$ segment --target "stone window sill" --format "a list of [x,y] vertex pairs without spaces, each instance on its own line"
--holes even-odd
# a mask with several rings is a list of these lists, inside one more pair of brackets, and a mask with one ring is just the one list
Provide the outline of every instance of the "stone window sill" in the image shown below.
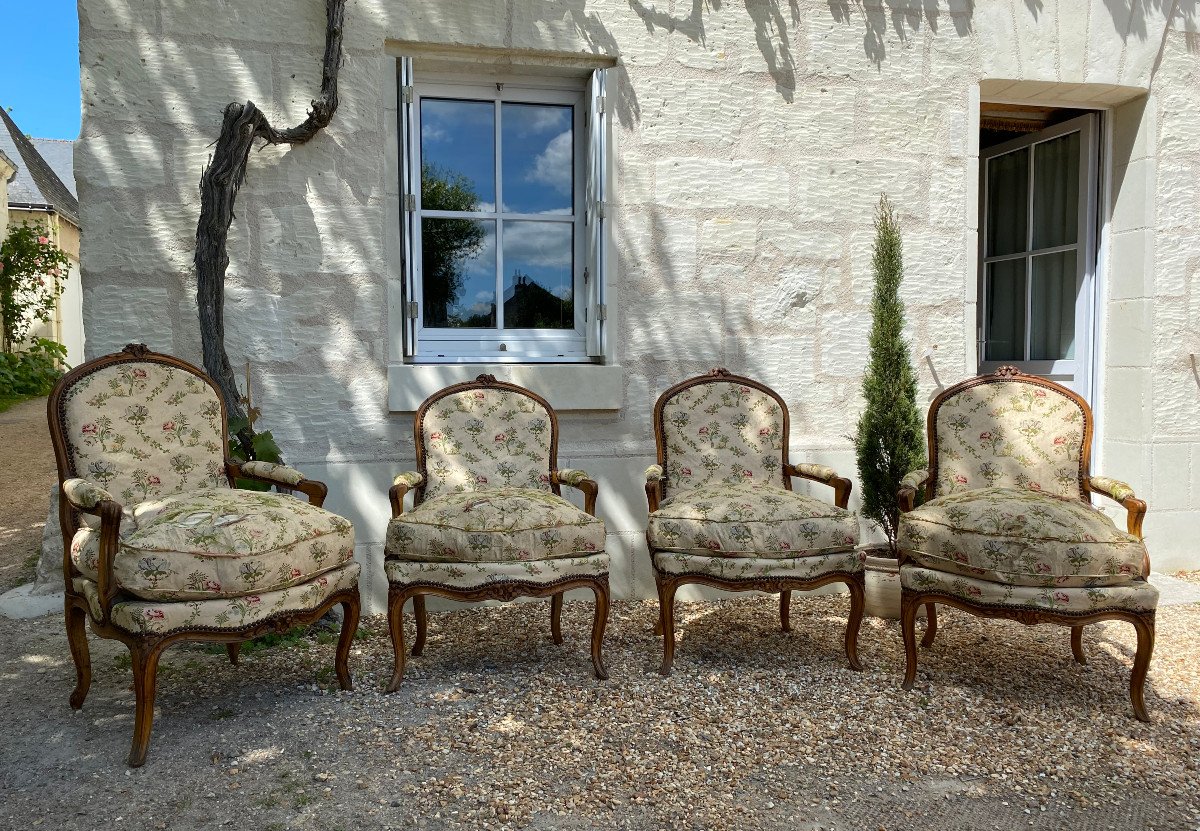
[[618,410],[622,407],[624,372],[620,365],[572,364],[423,364],[393,364],[388,366],[389,410],[393,412],[414,412],[429,395],[451,384],[472,380],[481,374],[490,374],[503,381],[507,381],[526,387],[542,396],[558,411],[587,410]]

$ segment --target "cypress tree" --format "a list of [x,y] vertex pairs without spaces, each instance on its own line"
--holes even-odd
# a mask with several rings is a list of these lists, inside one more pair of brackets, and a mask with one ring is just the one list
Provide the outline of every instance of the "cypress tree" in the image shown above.
[[904,311],[899,295],[899,287],[903,278],[902,244],[898,222],[892,205],[884,194],[879,202],[875,222],[875,245],[872,264],[874,277],[869,359],[862,387],[866,405],[857,425],[855,440],[863,516],[878,525],[887,537],[890,550],[895,556],[898,518],[897,493],[901,480],[907,473],[924,467],[926,459],[921,415],[916,406],[917,387],[909,346],[903,335]]

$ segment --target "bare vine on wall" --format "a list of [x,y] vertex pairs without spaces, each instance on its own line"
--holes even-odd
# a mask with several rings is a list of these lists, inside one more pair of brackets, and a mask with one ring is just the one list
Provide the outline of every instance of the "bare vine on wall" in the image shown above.
[[254,433],[248,420],[225,347],[223,310],[225,277],[229,262],[227,247],[228,232],[234,217],[234,205],[239,190],[245,179],[250,151],[258,139],[265,144],[304,144],[329,124],[338,106],[337,81],[342,58],[343,31],[346,0],[326,0],[327,21],[320,96],[314,100],[305,120],[296,127],[276,130],[253,102],[229,104],[224,110],[222,128],[211,159],[200,178],[201,208],[196,237],[197,300],[205,371],[216,381],[225,400],[231,420],[239,425],[237,439],[248,458],[254,458]]

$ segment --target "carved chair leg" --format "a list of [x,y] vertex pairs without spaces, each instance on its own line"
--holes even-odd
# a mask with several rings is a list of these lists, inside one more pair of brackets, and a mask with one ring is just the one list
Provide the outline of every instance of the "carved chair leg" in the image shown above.
[[865,575],[861,573],[854,579],[846,582],[851,595],[850,611],[845,638],[845,649],[849,665],[853,671],[861,671],[863,667],[857,655],[858,638],[865,609]]
[[241,643],[228,643],[226,646],[227,653],[231,664],[237,666],[239,663],[239,658]]
[[129,767],[139,767],[143,765],[147,755],[152,729],[156,689],[158,661],[163,649],[163,645],[146,646],[139,644],[130,647],[135,693],[135,714],[134,733],[128,763]]
[[1083,625],[1071,627],[1071,645],[1074,658],[1077,663],[1082,665],[1086,665],[1087,661],[1086,653],[1084,652],[1082,640],[1084,627]]
[[925,604],[927,619],[927,623],[925,633],[921,641],[921,648],[928,648],[932,646],[936,635],[938,626],[936,604],[931,602]]
[[414,616],[416,623],[416,638],[411,653],[414,657],[418,657],[422,655],[426,640],[427,630],[427,617],[425,596],[422,594],[418,594],[413,597]]
[[68,600],[65,607],[66,630],[70,649],[76,669],[76,685],[70,697],[70,705],[74,710],[82,707],[90,686],[91,678],[90,656],[86,633],[86,620],[87,612],[81,607]]
[[394,653],[394,669],[392,677],[385,689],[385,693],[392,693],[397,690],[403,678],[405,666],[405,650],[403,626],[403,607],[408,595],[403,592],[396,592],[389,595],[389,606],[388,611],[389,627]]
[[674,635],[675,624],[674,617],[674,599],[678,584],[672,579],[657,578],[660,607],[660,625],[662,630],[663,644],[663,660],[659,671],[662,676],[671,676],[675,646]]
[[348,666],[348,659],[353,640],[357,631],[360,615],[361,603],[356,591],[352,597],[342,602],[343,614],[341,630],[337,647],[335,662],[335,668],[340,688],[347,691],[353,689],[352,679]]
[[561,632],[561,619],[564,597],[562,592],[552,595],[551,602],[551,631],[554,644],[562,644],[563,640]]
[[782,631],[787,632],[792,631],[790,621],[790,614],[791,590],[783,590],[780,595],[780,618]]
[[905,677],[901,688],[906,691],[911,690],[915,682],[918,658],[915,631],[915,623],[917,611],[920,604],[919,598],[905,594],[902,589],[901,625],[904,642],[906,659]]
[[1130,696],[1136,718],[1140,721],[1149,723],[1150,719],[1144,703],[1144,687],[1154,647],[1155,635],[1155,622],[1154,613],[1136,617],[1133,622],[1137,633],[1137,650],[1130,683]]
[[[602,653],[603,636],[607,625],[609,606],[609,589],[607,579],[602,582],[597,582],[593,588],[596,602],[591,642],[591,655],[595,675],[598,679],[605,680],[609,677],[607,670],[603,662]],[[554,596],[561,610],[561,593]]]

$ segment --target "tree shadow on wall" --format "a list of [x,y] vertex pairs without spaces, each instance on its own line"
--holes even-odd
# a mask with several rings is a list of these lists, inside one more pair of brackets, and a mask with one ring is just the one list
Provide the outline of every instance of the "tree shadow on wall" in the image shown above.
[[[587,0],[569,0],[567,12],[573,25],[594,54],[613,56],[623,54],[616,39],[607,29],[597,14],[588,14],[585,10]],[[627,129],[634,127],[640,120],[640,107],[633,85],[627,82],[624,67],[617,67],[616,71],[622,76],[621,93],[616,99],[616,112],[619,123]]]
[[[885,0],[880,4],[867,5],[863,0],[828,0],[828,6],[835,22],[852,25],[858,17],[864,26],[863,46],[866,56],[879,68],[887,56],[885,37],[890,27],[903,44],[926,25],[935,35],[940,29],[943,14],[948,16],[958,36],[965,37],[971,33],[971,16],[974,10],[974,0],[962,0],[960,13],[950,13],[939,7],[939,0],[921,0],[918,4],[908,0]],[[1025,0],[1040,7],[1042,0]]]

